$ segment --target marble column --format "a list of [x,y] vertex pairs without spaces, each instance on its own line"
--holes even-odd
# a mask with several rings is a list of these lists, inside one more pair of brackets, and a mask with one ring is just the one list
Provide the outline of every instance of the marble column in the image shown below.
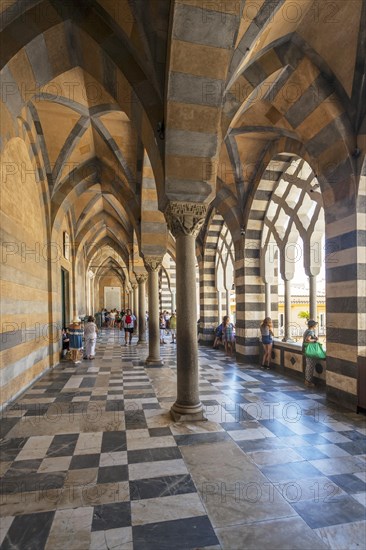
[[291,324],[291,280],[284,280],[284,336],[283,341],[292,341],[290,332]]
[[132,312],[134,309],[134,301],[133,290],[131,286],[129,293],[129,307],[131,310]]
[[197,421],[204,420],[203,407],[199,397],[198,354],[196,314],[196,252],[195,245],[196,237],[204,221],[207,211],[207,206],[200,203],[194,203],[170,202],[165,213],[169,228],[176,240],[176,281],[177,323],[177,398],[171,409],[172,418],[176,421]]
[[310,319],[314,319],[316,322],[317,318],[317,283],[316,276],[310,275],[309,280],[309,309]]
[[230,290],[226,290],[226,315],[230,316]]
[[159,319],[159,270],[161,266],[162,257],[154,256],[145,256],[144,259],[146,269],[148,273],[148,293],[149,315],[149,354],[146,360],[146,365],[153,365],[157,366],[164,364],[160,356],[160,342]]
[[222,321],[222,297],[221,290],[219,290],[217,291],[218,299],[218,323],[219,325]]
[[138,283],[138,326],[139,336],[138,343],[146,343],[146,282],[148,278],[148,275],[144,273],[145,274],[140,274],[136,275],[136,279]]
[[265,312],[266,317],[271,317],[271,297],[270,284],[269,282],[265,282]]
[[[282,341],[287,342],[293,341],[291,337],[291,326],[293,326],[291,322],[291,282],[294,276],[295,268],[295,262],[296,258],[293,256],[296,243],[289,240],[280,250],[280,271],[282,279],[284,282],[284,336]],[[296,322],[297,327],[298,329],[298,324]]]
[[133,294],[133,307],[132,311],[137,317],[138,305],[138,293],[139,291],[137,282],[132,284]]
[[176,308],[176,294],[177,293],[173,292],[171,294],[171,309],[172,307],[171,311],[172,313],[175,312]]
[[131,286],[129,289],[128,300],[128,302],[129,306],[128,306],[132,311],[133,307],[133,291]]
[[304,269],[306,274],[309,278],[309,311],[310,319],[317,321],[317,277],[320,273],[322,262],[322,254],[319,246],[320,238],[321,237],[314,235],[312,241],[305,241],[304,246]]
[[125,312],[126,308],[126,284],[124,280],[122,290],[123,294],[122,307]]
[[272,317],[274,313],[275,317],[275,311],[272,312],[272,301],[277,301],[272,299],[271,290],[271,286],[277,278],[275,278],[275,270],[276,264],[275,255],[275,251],[272,244],[267,245],[261,254],[260,265],[261,273],[264,284],[265,310],[265,317],[271,317],[275,326],[276,319]]

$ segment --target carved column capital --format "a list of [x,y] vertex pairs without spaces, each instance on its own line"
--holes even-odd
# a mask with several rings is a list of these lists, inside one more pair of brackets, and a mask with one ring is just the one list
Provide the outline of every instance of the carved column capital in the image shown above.
[[208,208],[207,204],[190,202],[170,202],[165,211],[165,215],[169,229],[175,238],[181,235],[190,235],[196,238],[205,220]]
[[131,285],[133,290],[137,289],[138,285],[137,283],[134,283]]
[[157,271],[160,269],[162,262],[163,258],[160,256],[144,256],[144,259],[145,267],[148,272]]
[[146,282],[148,278],[148,274],[147,273],[144,273],[140,274],[136,274],[136,279],[139,285]]

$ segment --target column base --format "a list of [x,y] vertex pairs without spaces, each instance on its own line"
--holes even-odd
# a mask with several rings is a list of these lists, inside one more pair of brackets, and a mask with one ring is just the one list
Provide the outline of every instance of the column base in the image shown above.
[[147,340],[145,339],[138,339],[138,342],[136,343],[141,344],[139,343],[146,344],[147,342]]
[[164,364],[163,360],[159,359],[158,360],[154,359],[151,359],[148,357],[145,362],[145,363],[147,366],[156,367],[163,366]]
[[170,410],[171,418],[176,422],[192,422],[207,421],[207,419],[204,415],[204,411],[203,409],[202,402],[194,406],[187,406],[181,405],[177,403],[174,403]]

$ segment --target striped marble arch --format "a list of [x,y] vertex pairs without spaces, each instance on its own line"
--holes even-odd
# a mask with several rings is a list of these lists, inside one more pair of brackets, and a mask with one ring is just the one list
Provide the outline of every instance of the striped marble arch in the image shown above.
[[[357,379],[365,358],[365,195],[366,104],[365,85],[366,2],[362,0],[295,0],[142,0],[6,0],[0,4],[1,230],[3,253],[1,280],[7,306],[1,323],[4,363],[4,403],[15,397],[59,361],[59,324],[101,306],[100,281],[122,284],[124,305],[139,302],[140,317],[144,310],[146,273],[154,311],[158,309],[158,271],[162,262],[165,309],[181,308],[178,319],[188,318],[195,307],[197,269],[199,265],[200,341],[210,343],[219,315],[217,272],[223,239],[229,236],[234,259],[234,284],[236,296],[237,359],[250,363],[259,361],[258,325],[266,313],[277,317],[277,280],[281,273],[281,251],[298,236],[308,243],[325,236],[327,344],[326,385],[328,397],[354,409],[358,403]],[[197,329],[178,321],[177,352],[177,401],[174,415],[203,414],[198,393]],[[30,332],[38,324],[56,327],[54,338],[40,344]],[[280,249],[270,273],[264,269],[266,248],[272,236]],[[288,191],[286,206],[275,193],[278,183],[296,179],[299,192]],[[317,198],[316,215],[324,210],[324,222],[305,221],[312,190]],[[154,365],[161,365],[155,319],[149,356]],[[292,217],[293,235],[280,221]],[[32,298],[20,316],[21,304],[29,294]],[[90,268],[100,255],[102,268]],[[195,387],[183,388],[188,379]]]

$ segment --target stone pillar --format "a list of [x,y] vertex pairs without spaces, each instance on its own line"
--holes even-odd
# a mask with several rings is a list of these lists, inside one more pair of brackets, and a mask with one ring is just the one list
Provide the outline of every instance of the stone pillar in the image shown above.
[[321,241],[321,234],[315,232],[312,236],[310,240],[305,240],[304,245],[304,269],[306,274],[309,278],[309,311],[310,319],[317,321],[317,276],[320,273],[322,261],[322,252],[319,244]]
[[264,283],[265,305],[265,317],[269,317],[272,318],[272,307],[271,285],[274,281],[275,257],[274,259],[273,246],[267,246],[261,253],[261,258],[260,265],[261,273]]
[[230,316],[230,290],[226,290],[226,315]]
[[137,304],[135,305],[134,295],[133,288],[133,284],[131,284],[130,293],[130,309],[133,313],[134,312],[137,305]]
[[138,293],[139,291],[137,282],[132,284],[133,294],[133,307],[132,311],[137,317],[138,305]]
[[284,283],[284,336],[283,341],[290,341],[291,339],[290,329],[291,325],[291,280],[285,280]]
[[146,282],[148,278],[148,275],[144,273],[145,274],[137,274],[136,279],[138,283],[138,300],[139,298],[138,307],[138,326],[139,336],[138,343],[146,343],[146,314],[145,316],[146,310]]
[[309,279],[309,308],[310,318],[315,320],[316,322],[317,318],[317,283],[316,276],[310,274]]
[[176,239],[176,279],[177,301],[177,399],[171,409],[172,418],[176,421],[195,421],[204,420],[203,407],[199,397],[198,358],[197,327],[195,322],[196,316],[196,260],[195,243],[196,237],[204,221],[207,211],[207,206],[199,203],[192,203],[170,202],[165,213],[169,228]]
[[95,301],[94,283],[94,281],[92,278],[91,283],[91,307],[92,309],[91,314],[95,315],[94,314],[96,310]]
[[270,284],[269,282],[265,282],[265,313],[266,317],[271,317],[271,297]]
[[219,290],[217,291],[218,297],[218,323],[219,325],[222,321],[222,297],[221,290]]
[[291,241],[289,241],[284,244],[280,250],[280,268],[281,276],[284,282],[284,336],[282,340],[283,342],[292,341],[291,334],[291,281],[294,277],[295,259],[293,256],[296,250],[295,243]]
[[177,293],[173,292],[171,294],[171,305],[172,311],[171,311],[172,313],[175,312],[176,308],[176,294]]
[[160,342],[159,319],[159,270],[161,266],[162,257],[154,256],[145,256],[144,259],[146,269],[148,273],[148,293],[149,315],[149,354],[146,360],[146,365],[163,365],[163,362],[160,356]]
[[122,290],[123,292],[122,307],[125,312],[126,308],[126,284],[124,280]]
[[130,308],[130,292],[128,288],[126,288],[126,309]]

